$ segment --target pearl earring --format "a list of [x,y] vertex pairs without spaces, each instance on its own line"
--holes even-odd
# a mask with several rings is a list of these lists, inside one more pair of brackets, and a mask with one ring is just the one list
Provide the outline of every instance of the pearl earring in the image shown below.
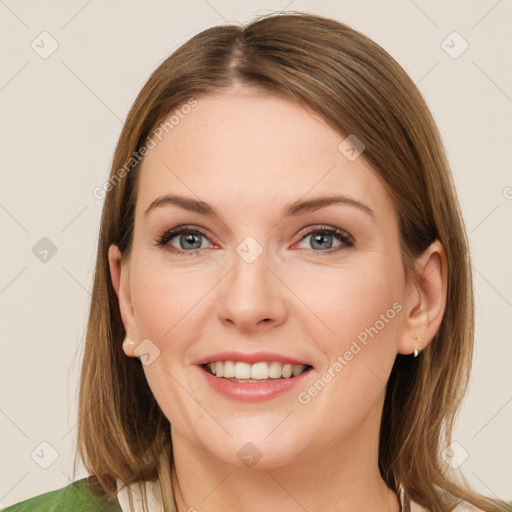
[[122,344],[122,347],[124,351],[125,351],[127,347],[131,347],[136,344],[135,343],[131,338],[129,332],[127,332],[127,333]]

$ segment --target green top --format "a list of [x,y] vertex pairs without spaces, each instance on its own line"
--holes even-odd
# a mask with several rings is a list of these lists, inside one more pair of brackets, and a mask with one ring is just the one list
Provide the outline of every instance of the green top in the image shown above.
[[87,478],[85,478],[72,483],[67,486],[57,490],[45,493],[3,509],[2,512],[94,512],[122,512],[119,502],[108,501],[106,497],[95,493],[91,487]]
[[[87,512],[123,512],[118,501],[108,501],[106,497],[98,494],[92,489],[87,478],[85,478],[72,483],[65,487],[60,489],[42,494],[11,506],[4,509],[0,512]],[[512,503],[510,503],[511,508],[507,510],[512,511]]]

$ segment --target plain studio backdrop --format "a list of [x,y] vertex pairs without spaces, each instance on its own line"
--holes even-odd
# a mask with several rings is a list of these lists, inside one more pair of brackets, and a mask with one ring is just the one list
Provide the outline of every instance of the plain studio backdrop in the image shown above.
[[76,437],[77,387],[103,200],[94,198],[93,190],[106,182],[114,148],[129,107],[152,71],[182,43],[205,28],[228,22],[245,22],[260,14],[283,10],[305,11],[331,17],[358,29],[381,45],[400,63],[419,86],[439,126],[451,164],[471,244],[477,309],[475,358],[470,387],[458,420],[451,452],[446,455],[480,492],[512,500],[512,267],[512,153],[512,73],[509,54],[512,47],[512,2],[508,0],[455,1],[397,0],[388,1],[210,0],[128,2],[119,0],[42,1],[0,0],[0,47],[1,169],[0,210],[2,262],[0,274],[1,355],[0,433],[0,506],[6,506],[25,498],[69,484]]

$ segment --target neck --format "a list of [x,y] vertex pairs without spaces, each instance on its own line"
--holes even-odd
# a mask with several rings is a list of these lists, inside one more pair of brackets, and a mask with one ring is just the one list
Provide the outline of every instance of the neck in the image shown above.
[[227,510],[237,510],[241,512],[255,512],[263,509],[269,512],[279,512],[283,510],[317,512],[354,512],[362,510],[371,510],[375,512],[398,512],[400,507],[398,498],[394,491],[387,487],[378,470],[378,422],[369,417],[350,433],[346,433],[335,446],[326,446],[322,452],[303,454],[279,467],[268,468],[255,466],[250,469],[231,465],[213,457],[173,430],[173,445],[174,463],[172,484],[179,512],[207,509],[211,512],[223,512]]

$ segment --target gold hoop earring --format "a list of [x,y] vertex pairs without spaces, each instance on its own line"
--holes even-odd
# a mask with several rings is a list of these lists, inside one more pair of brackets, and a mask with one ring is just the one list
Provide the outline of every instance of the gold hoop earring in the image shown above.
[[[420,352],[421,352],[421,347],[419,350],[417,346],[415,346],[413,354],[414,358],[417,358]],[[422,340],[419,335],[415,334],[414,337],[415,340],[420,344],[424,343],[422,341]]]

